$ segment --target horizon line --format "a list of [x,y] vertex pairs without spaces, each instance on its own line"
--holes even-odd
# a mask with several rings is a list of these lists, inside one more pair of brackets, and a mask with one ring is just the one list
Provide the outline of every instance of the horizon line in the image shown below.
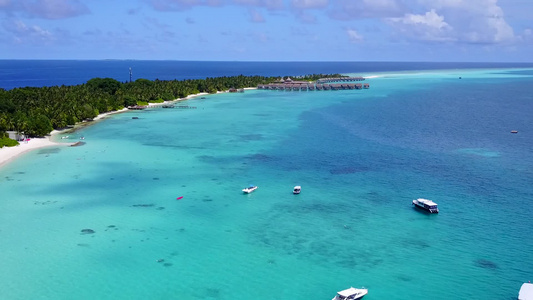
[[190,60],[168,59],[109,59],[62,59],[24,58],[0,58],[0,61],[165,61],[188,62],[211,62],[246,63],[328,63],[326,62],[335,63],[347,63],[345,62],[354,63],[444,63],[472,63],[476,64],[481,63],[508,64],[533,64],[533,61],[529,62],[517,61],[428,61],[424,60],[416,61],[404,60],[406,61],[398,60],[370,60],[366,61],[358,60],[321,60],[323,61],[315,60],[263,60],[265,61],[257,60]]

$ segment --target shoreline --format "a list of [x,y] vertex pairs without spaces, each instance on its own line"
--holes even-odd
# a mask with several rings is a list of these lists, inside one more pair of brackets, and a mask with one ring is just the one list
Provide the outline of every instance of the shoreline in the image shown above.
[[[64,147],[73,145],[75,143],[63,143],[54,141],[53,138],[63,133],[71,133],[90,125],[95,124],[95,121],[105,120],[107,116],[126,112],[131,110],[127,108],[116,111],[112,111],[100,114],[91,121],[89,122],[79,122],[72,127],[61,129],[55,129],[45,137],[41,138],[32,138],[28,141],[21,141],[19,145],[12,147],[4,147],[0,148],[0,169],[24,154],[31,151],[43,148],[55,146],[60,146]],[[193,94],[183,98],[179,98],[172,100],[159,103],[148,103],[148,108],[152,107],[161,106],[170,103],[174,103],[190,99],[201,96],[209,95],[209,93],[202,92],[204,93]],[[226,93],[229,91],[219,91],[217,93]],[[252,87],[244,89],[257,89]]]
[[63,147],[70,146],[74,143],[60,143],[52,141],[50,138],[60,132],[58,131],[56,132],[52,132],[50,135],[43,138],[32,138],[27,141],[21,141],[19,145],[12,147],[4,147],[0,148],[0,168],[1,168],[28,152],[38,149],[55,146],[59,146]]

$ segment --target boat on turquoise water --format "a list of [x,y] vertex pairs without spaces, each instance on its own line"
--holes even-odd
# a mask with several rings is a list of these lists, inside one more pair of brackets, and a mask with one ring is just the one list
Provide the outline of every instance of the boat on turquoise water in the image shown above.
[[300,194],[301,190],[301,186],[295,186],[293,189],[293,194]]
[[363,298],[368,292],[368,289],[361,288],[361,289],[351,287],[348,289],[346,289],[338,292],[332,300],[354,300]]
[[413,200],[412,203],[416,207],[423,209],[431,213],[438,213],[439,211],[437,203],[434,202],[430,200],[421,198],[420,198]]
[[242,189],[243,193],[247,193],[248,194],[256,190],[259,187],[252,185],[248,186],[250,187],[244,188],[243,191]]
[[518,297],[518,300],[533,300],[533,284],[531,283],[523,283],[520,289]]

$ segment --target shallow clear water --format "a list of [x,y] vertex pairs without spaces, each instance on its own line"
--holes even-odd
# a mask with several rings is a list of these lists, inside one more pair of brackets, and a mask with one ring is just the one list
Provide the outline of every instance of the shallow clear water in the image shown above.
[[[533,279],[532,205],[533,197],[533,101],[530,91],[533,81],[532,69],[371,73],[370,90],[297,92],[249,91],[242,93],[211,95],[181,103],[197,109],[155,109],[119,114],[70,135],[73,140],[84,135],[86,144],[80,147],[55,147],[34,151],[0,169],[0,239],[1,299],[331,299],[336,291],[352,286],[370,288],[366,299],[515,299],[522,282]],[[438,202],[441,213],[432,216],[411,208],[412,198],[425,197]],[[250,184],[259,185],[258,191],[244,196],[240,190]],[[302,185],[301,195],[292,195],[294,185]],[[83,228],[95,231],[83,234]]]

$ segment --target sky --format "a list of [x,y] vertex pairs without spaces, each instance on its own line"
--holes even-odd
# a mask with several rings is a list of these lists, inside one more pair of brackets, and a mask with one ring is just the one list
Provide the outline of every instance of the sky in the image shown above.
[[533,62],[533,0],[127,0],[0,0],[0,59],[119,59],[229,61],[414,61],[475,62]]

